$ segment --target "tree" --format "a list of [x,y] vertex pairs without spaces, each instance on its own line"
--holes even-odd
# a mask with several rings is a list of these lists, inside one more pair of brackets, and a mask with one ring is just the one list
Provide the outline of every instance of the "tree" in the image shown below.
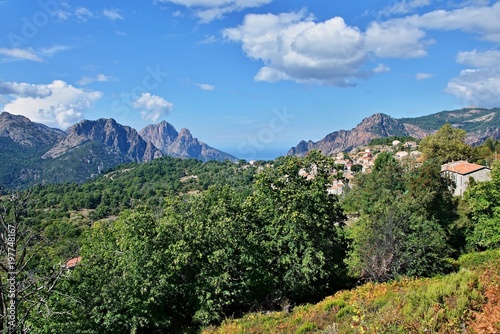
[[246,205],[252,209],[250,218],[260,233],[254,236],[256,244],[261,245],[261,259],[266,262],[261,264],[269,281],[264,286],[268,293],[267,299],[274,301],[289,299],[296,302],[310,301],[335,291],[345,283],[345,267],[343,261],[346,249],[342,229],[345,219],[337,195],[328,194],[328,187],[337,179],[342,179],[342,174],[332,158],[324,156],[319,151],[312,151],[305,158],[291,157],[284,157],[275,161],[274,165],[258,174],[253,194],[248,199]]
[[57,283],[65,271],[62,266],[46,267],[47,263],[40,261],[38,252],[44,240],[41,235],[36,233],[33,228],[33,224],[27,217],[27,210],[30,197],[30,192],[14,192],[0,200],[0,305],[0,332],[5,333],[23,333],[28,331],[32,317],[52,315],[53,311],[47,305],[48,298],[53,291]]
[[468,159],[472,154],[472,150],[470,146],[465,143],[466,130],[454,128],[448,122],[434,134],[426,137],[420,142],[420,149],[426,159],[436,159],[441,164],[452,161]]
[[463,197],[469,205],[469,217],[471,221],[471,227],[470,232],[467,238],[469,244],[472,248],[481,249],[495,248],[500,246],[500,163],[497,162],[493,167],[491,174],[492,180],[483,182],[471,182]]
[[447,243],[447,228],[454,216],[453,200],[447,180],[441,177],[439,164],[429,161],[422,166],[412,165],[401,166],[390,154],[377,157],[372,173],[358,176],[355,186],[343,203],[347,209],[359,212],[359,220],[347,231],[352,242],[351,252],[347,261],[352,273],[363,279],[375,281],[386,281],[401,275],[418,276],[427,276],[447,270],[446,259],[451,250]]

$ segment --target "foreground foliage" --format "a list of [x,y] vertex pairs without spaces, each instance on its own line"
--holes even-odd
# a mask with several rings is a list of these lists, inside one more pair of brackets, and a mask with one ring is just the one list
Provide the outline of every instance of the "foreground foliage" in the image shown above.
[[[125,211],[115,220],[102,220],[94,224],[83,236],[81,253],[83,260],[72,272],[66,285],[61,285],[59,293],[69,298],[53,298],[50,306],[61,313],[41,321],[41,332],[65,332],[71,325],[74,332],[97,333],[132,333],[169,332],[188,329],[219,322],[228,317],[245,313],[252,309],[281,309],[305,302],[317,300],[345,285],[344,253],[346,248],[342,234],[343,216],[338,197],[325,191],[334,178],[341,177],[332,159],[315,152],[306,158],[288,157],[276,161],[273,167],[264,170],[259,174],[250,196],[245,197],[228,186],[212,186],[198,195],[167,197],[164,212],[154,212],[145,208]],[[73,310],[72,314],[63,313],[69,309]]]
[[469,217],[471,222],[470,229],[468,236],[468,242],[471,248],[480,249],[486,249],[500,247],[500,163],[496,163],[491,172],[491,181],[482,182],[478,183],[472,182],[470,187],[467,190],[464,197],[469,206]]
[[305,305],[294,309],[292,313],[276,312],[268,314],[256,313],[249,314],[239,320],[228,320],[221,327],[205,329],[204,334],[283,333],[415,333],[452,333],[475,332],[492,333],[500,331],[500,250],[492,250],[487,252],[464,255],[457,263],[461,270],[449,275],[423,279],[414,279],[404,278],[388,283],[368,283],[350,291],[341,291],[314,305]]
[[448,180],[440,176],[440,166],[431,160],[420,166],[410,162],[405,165],[401,164],[389,153],[381,153],[376,160],[373,171],[359,176],[355,186],[345,199],[345,205],[348,210],[357,212],[360,218],[353,226],[347,229],[349,236],[352,241],[350,254],[347,260],[352,273],[362,279],[382,282],[404,275],[421,277],[444,273],[449,269],[447,258],[451,253],[451,246],[447,243],[448,235],[448,227],[455,218],[455,208]]

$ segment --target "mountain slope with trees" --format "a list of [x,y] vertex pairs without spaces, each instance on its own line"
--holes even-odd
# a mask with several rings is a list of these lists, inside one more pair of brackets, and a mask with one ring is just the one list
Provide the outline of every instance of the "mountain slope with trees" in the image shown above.
[[[133,128],[119,124],[114,119],[84,120],[68,128],[65,132],[33,122],[25,117],[2,112],[0,116],[0,156],[3,162],[0,168],[0,185],[10,189],[48,183],[83,182],[102,173],[111,168],[127,162],[146,162],[165,155],[186,158],[194,158],[204,161],[215,160],[222,161],[226,160],[237,161],[235,157],[211,147],[193,137],[187,129],[183,129],[179,135],[175,130],[175,139],[170,141],[169,133],[157,131],[154,138],[146,134],[152,134],[143,128],[142,136]],[[159,129],[163,123],[145,128],[148,129]],[[153,142],[162,143],[160,151]]]
[[295,147],[291,148],[287,154],[292,155],[304,156],[309,150],[318,149],[324,154],[328,155],[350,150],[358,146],[367,144],[373,139],[382,137],[403,136],[409,136],[420,139],[434,133],[448,122],[452,127],[462,129],[467,132],[466,143],[477,146],[489,138],[496,140],[500,140],[500,109],[465,108],[459,110],[445,111],[416,118],[408,118],[396,119],[384,114],[376,114],[366,118],[352,130],[342,130],[333,132],[317,142],[303,140]]

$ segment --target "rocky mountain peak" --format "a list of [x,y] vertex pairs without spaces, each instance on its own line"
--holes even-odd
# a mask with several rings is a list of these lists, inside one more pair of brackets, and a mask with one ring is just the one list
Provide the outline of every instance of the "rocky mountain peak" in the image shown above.
[[178,133],[172,125],[165,121],[159,123],[154,125],[149,125],[142,129],[139,133],[143,139],[153,144],[165,155],[184,158],[192,158],[199,159],[203,161],[214,160],[222,161],[227,160],[237,161],[235,157],[211,147],[195,138],[187,128],[182,128]]
[[88,141],[95,141],[110,149],[119,156],[129,161],[142,162],[151,160],[156,157],[161,156],[161,154],[157,149],[152,147],[138,134],[136,130],[128,126],[119,125],[114,119],[99,119],[97,120],[84,120],[72,126],[66,130],[67,137],[46,153],[42,158],[56,158],[68,151]]
[[350,130],[342,130],[333,132],[329,134],[324,138],[317,142],[307,141],[309,142],[302,141],[295,147],[291,148],[287,154],[302,156],[313,149],[317,149],[328,155],[352,149],[358,146],[367,144],[372,139],[381,137],[400,136],[409,135],[403,123],[383,113],[378,113],[364,119],[354,128]]
[[7,137],[19,144],[26,147],[46,146],[53,145],[64,138],[66,136],[63,131],[56,129],[50,128],[42,124],[36,123],[21,115],[14,115],[4,111],[5,112],[0,113],[0,137]]

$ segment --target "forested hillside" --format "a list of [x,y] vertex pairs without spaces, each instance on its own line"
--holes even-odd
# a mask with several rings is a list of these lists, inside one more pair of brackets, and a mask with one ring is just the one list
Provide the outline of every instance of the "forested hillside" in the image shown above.
[[[132,163],[122,165],[82,184],[39,185],[27,191],[6,193],[1,198],[2,311],[0,317],[8,328],[9,308],[16,308],[15,328],[38,333],[193,333],[208,329],[222,333],[311,332],[413,332],[473,329],[481,325],[474,322],[488,304],[488,294],[495,295],[490,282],[499,282],[498,268],[489,266],[497,257],[494,250],[500,247],[500,198],[497,190],[500,186],[500,164],[494,164],[489,182],[471,183],[463,198],[452,197],[453,183],[441,173],[440,164],[465,154],[491,162],[499,143],[493,139],[474,149],[465,144],[465,132],[445,125],[441,130],[421,142],[422,161],[410,157],[398,160],[389,152],[378,153],[371,173],[360,173],[350,182],[343,176],[344,166],[335,164],[334,159],[314,150],[304,157],[288,156],[269,162],[211,162],[163,157],[144,164]],[[480,266],[471,265],[466,254],[477,250],[492,250]],[[337,182],[352,183],[341,196],[328,190]],[[301,306],[338,293],[316,306]],[[340,292],[365,283],[370,283],[356,290]],[[225,319],[245,317],[234,324]],[[248,312],[273,313],[267,317]],[[421,315],[425,321],[417,322],[413,316]],[[224,322],[226,327],[214,327]]]

